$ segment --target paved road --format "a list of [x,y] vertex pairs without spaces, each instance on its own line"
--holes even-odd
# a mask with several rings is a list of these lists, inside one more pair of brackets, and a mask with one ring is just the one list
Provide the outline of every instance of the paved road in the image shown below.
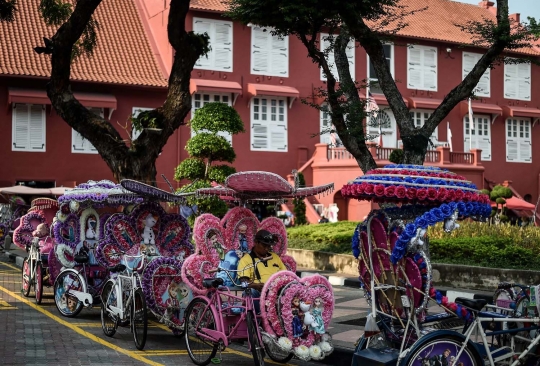
[[[183,339],[177,338],[165,327],[152,318],[149,325],[147,342],[144,351],[136,351],[129,328],[120,328],[112,339],[102,333],[99,309],[84,310],[75,318],[67,318],[60,316],[54,304],[51,287],[44,289],[45,296],[42,305],[36,305],[32,297],[26,298],[20,294],[21,282],[20,269],[4,255],[0,253],[0,325],[0,364],[5,365],[159,365],[191,365]],[[358,318],[364,316],[366,305],[357,289],[335,288],[336,302],[335,314],[330,331],[334,336],[336,344],[350,348],[362,332]],[[234,345],[226,350],[222,355],[222,364],[240,366],[253,364],[252,357],[246,346]],[[292,360],[289,365],[322,365],[349,364],[350,360],[335,356],[325,362],[304,362],[297,360]],[[276,364],[268,359],[267,364]]]

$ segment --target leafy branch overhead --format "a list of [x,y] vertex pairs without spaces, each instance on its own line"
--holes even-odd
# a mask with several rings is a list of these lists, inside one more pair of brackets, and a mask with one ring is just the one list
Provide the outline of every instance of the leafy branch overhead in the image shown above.
[[17,0],[0,0],[0,22],[4,21],[9,22],[13,21],[14,19],[15,13],[17,10]]

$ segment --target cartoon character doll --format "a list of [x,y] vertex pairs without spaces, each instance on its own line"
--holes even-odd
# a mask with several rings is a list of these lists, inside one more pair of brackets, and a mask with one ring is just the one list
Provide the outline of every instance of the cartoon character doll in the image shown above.
[[94,216],[89,216],[87,220],[86,230],[85,235],[86,239],[94,240],[98,239],[96,236],[96,228],[97,222]]
[[322,300],[319,296],[314,301],[314,302],[310,310],[313,317],[313,322],[309,325],[309,330],[313,331],[317,334],[325,334],[324,322],[322,316],[323,309]]
[[238,227],[239,235],[238,233],[239,248],[237,253],[240,258],[244,255],[244,254],[249,252],[249,249],[248,242],[246,234],[247,230],[247,225],[245,224],[240,224]]
[[179,283],[172,281],[168,285],[166,293],[163,295],[162,299],[166,309],[164,316],[165,318],[170,320],[174,315],[178,315],[178,311],[180,304],[178,297],[179,287]]
[[149,213],[144,220],[144,223],[145,227],[144,227],[142,236],[144,244],[155,244],[155,234],[153,228],[156,224],[158,219],[158,216],[156,216],[151,213]]
[[302,313],[300,309],[300,298],[296,296],[296,297],[293,298],[292,303],[292,309],[291,307],[293,318],[292,322],[293,336],[294,338],[298,338],[302,336],[304,328],[303,327],[303,322],[301,318]]

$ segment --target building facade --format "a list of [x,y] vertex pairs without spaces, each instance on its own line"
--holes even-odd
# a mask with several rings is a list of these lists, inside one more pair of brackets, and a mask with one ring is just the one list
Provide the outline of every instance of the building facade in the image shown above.
[[[307,56],[306,48],[294,37],[277,38],[257,25],[244,25],[224,17],[225,5],[211,0],[193,0],[186,22],[186,29],[210,35],[211,52],[198,61],[192,73],[191,87],[193,111],[208,102],[217,101],[233,105],[244,122],[246,132],[230,137],[238,158],[234,164],[237,170],[268,170],[286,177],[294,168],[303,171],[309,184],[336,182],[336,194],[311,202],[317,205],[339,204],[342,218],[358,219],[354,203],[342,202],[338,191],[343,183],[362,174],[352,158],[341,148],[324,148],[331,136],[318,134],[329,126],[328,114],[304,104],[302,100],[317,102],[316,89],[325,85],[325,77]],[[438,165],[463,173],[481,187],[490,182],[509,181],[518,195],[535,202],[539,194],[540,150],[532,148],[540,143],[540,132],[535,126],[540,114],[540,93],[532,84],[540,82],[540,67],[529,64],[496,66],[485,73],[476,90],[477,99],[472,102],[474,125],[469,122],[467,101],[462,101],[432,135],[434,147],[426,157],[426,164]],[[401,0],[412,9],[428,6],[427,10],[415,14],[393,42],[384,46],[390,68],[416,125],[421,126],[450,90],[464,78],[484,52],[481,48],[458,46],[472,43],[471,36],[460,31],[454,24],[494,16],[493,2],[483,1],[477,6],[444,0]],[[42,60],[41,75],[16,74],[9,68],[1,68],[0,99],[8,102],[0,105],[0,120],[6,132],[0,139],[0,151],[9,163],[0,167],[0,178],[7,186],[19,181],[55,179],[57,185],[94,179],[110,178],[110,172],[98,156],[51,110],[46,100],[32,105],[31,99],[15,99],[16,90],[33,88],[44,91],[48,60]],[[104,16],[122,6],[134,12],[135,43],[144,44],[144,50],[119,72],[126,80],[118,80],[118,75],[103,75],[100,62],[87,61],[83,71],[98,78],[85,78],[73,72],[82,98],[93,99],[85,94],[98,93],[100,102],[85,103],[121,125],[137,110],[158,107],[165,98],[166,78],[172,64],[173,54],[166,33],[168,4],[156,1],[118,0],[99,7]],[[373,81],[370,91],[380,110],[376,118],[382,123],[383,145],[370,147],[379,164],[385,164],[391,151],[401,146],[395,119],[380,89],[366,53],[357,43],[351,42],[348,54],[353,79]],[[182,126],[171,138],[158,161],[158,172],[171,177],[177,164],[188,156],[184,147],[191,134],[189,126]],[[98,40],[98,48],[103,47],[103,63],[116,63],[119,59],[104,55],[113,51],[121,59],[123,51],[133,56],[133,49],[115,44],[103,44],[106,34]],[[31,123],[39,118],[39,105],[45,105],[41,110],[41,119],[47,123],[40,131],[50,143],[39,148],[38,129]],[[537,49],[527,49],[507,57],[538,57]],[[38,45],[42,33],[38,32],[29,44]],[[326,33],[319,38],[322,48],[328,44]],[[25,60],[45,57],[35,54],[24,54]],[[369,126],[367,133],[378,134],[378,128],[371,130]],[[24,123],[28,123],[28,133],[24,132]],[[8,27],[20,27],[16,22]],[[30,168],[38,163],[39,169]]]

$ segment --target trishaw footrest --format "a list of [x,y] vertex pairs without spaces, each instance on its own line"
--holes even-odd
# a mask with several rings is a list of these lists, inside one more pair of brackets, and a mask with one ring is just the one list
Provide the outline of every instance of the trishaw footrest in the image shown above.
[[399,350],[389,348],[385,349],[372,349],[366,349],[355,353],[353,357],[354,357],[357,365],[368,366],[396,366],[399,355]]

